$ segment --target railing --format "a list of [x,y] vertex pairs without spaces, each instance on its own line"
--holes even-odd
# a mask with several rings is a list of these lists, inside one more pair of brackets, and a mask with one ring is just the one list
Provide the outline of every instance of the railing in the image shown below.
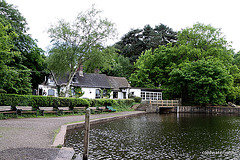
[[174,107],[179,106],[179,101],[177,100],[146,100],[141,103],[156,105],[159,107]]

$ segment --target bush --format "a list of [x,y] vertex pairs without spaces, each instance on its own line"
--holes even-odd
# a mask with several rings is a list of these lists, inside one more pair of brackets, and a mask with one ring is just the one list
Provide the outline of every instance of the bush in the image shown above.
[[118,105],[117,101],[112,99],[90,99],[92,100],[88,100],[90,101],[90,105],[93,106],[97,107],[104,106],[113,106]]
[[141,103],[142,99],[141,97],[134,97],[134,101],[137,103]]
[[119,99],[121,100],[117,100],[118,105],[121,106],[131,106],[133,104],[134,100],[132,99]]
[[0,93],[7,93],[7,91],[3,89],[0,89]]
[[134,100],[132,99],[123,99],[119,100],[109,99],[93,99],[73,98],[54,97],[46,96],[26,95],[6,94],[0,94],[0,105],[8,105],[14,107],[19,105],[20,106],[32,106],[36,109],[41,106],[44,107],[65,107],[63,106],[69,107],[73,110],[73,107],[90,106],[94,107],[107,106],[112,106],[117,109],[120,108],[130,108],[134,102]]
[[64,106],[72,108],[75,106],[90,106],[90,104],[88,100],[86,99],[67,98],[63,98],[44,96],[26,95],[7,94],[0,94],[0,105],[4,105],[17,106],[17,105],[22,106],[32,106],[35,108],[39,107],[40,106],[45,107],[52,106],[50,107],[55,107]]

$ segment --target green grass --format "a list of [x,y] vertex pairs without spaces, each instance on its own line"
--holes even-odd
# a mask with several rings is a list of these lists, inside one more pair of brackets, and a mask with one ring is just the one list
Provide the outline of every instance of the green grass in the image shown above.
[[59,127],[58,129],[54,130],[54,141],[56,137],[59,132],[60,132],[61,128]]

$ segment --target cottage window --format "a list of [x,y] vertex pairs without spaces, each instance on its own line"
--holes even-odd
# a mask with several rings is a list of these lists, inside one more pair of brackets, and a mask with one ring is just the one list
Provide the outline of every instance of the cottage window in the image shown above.
[[48,91],[48,95],[53,96],[55,95],[55,90],[53,89],[49,89]]
[[41,87],[39,90],[39,95],[43,95],[43,89]]
[[113,92],[113,98],[118,98],[118,92]]
[[155,92],[141,91],[141,97],[143,101],[146,100],[162,100],[162,93],[160,92]]
[[49,83],[54,83],[54,81],[52,77],[50,78],[49,79]]
[[123,92],[123,99],[126,99],[126,92]]
[[101,98],[101,94],[100,89],[96,89],[96,98]]
[[103,96],[106,97],[107,95],[107,90],[105,88],[103,91]]

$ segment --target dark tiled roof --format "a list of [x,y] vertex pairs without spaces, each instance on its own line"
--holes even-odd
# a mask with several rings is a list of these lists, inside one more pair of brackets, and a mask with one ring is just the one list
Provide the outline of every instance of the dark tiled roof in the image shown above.
[[[83,77],[81,75],[80,77],[78,72],[77,71],[76,76],[76,83],[72,83],[73,87],[74,86],[93,88],[111,88],[111,86],[106,75],[104,74],[85,73],[84,72]],[[64,76],[60,76],[56,78],[57,80],[57,84],[60,85],[66,85],[68,78],[69,74],[65,74]]]
[[116,77],[108,76],[108,79],[111,85],[114,90],[118,90],[122,88],[129,88],[130,86],[126,78],[124,77]]
[[[131,87],[125,77],[117,77],[107,76],[104,74],[86,73],[83,74],[83,76],[79,76],[79,72],[77,72],[76,75],[76,80],[78,80],[74,83],[72,83],[72,86],[84,87],[91,88],[111,88],[115,90],[119,90],[124,88],[128,88]],[[69,74],[67,74],[60,76],[56,77],[57,85],[66,85],[68,78]]]
[[56,76],[54,73],[55,80],[57,81],[57,85],[62,85],[67,83],[68,78],[69,74],[67,74]]
[[102,88],[111,88],[111,86],[106,75],[104,74],[96,74],[92,73],[86,74],[85,72],[83,77],[79,76],[78,72],[77,74],[77,77],[78,83],[75,83],[73,84],[74,86],[85,87]]

